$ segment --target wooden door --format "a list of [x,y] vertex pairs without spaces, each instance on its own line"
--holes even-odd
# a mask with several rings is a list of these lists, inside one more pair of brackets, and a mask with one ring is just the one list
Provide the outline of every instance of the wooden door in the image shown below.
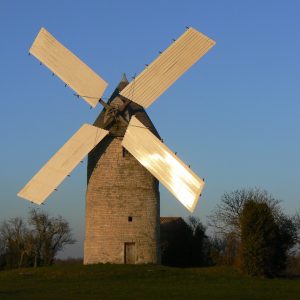
[[135,250],[135,243],[125,243],[124,248],[124,263],[127,264],[135,264],[135,255],[136,257]]

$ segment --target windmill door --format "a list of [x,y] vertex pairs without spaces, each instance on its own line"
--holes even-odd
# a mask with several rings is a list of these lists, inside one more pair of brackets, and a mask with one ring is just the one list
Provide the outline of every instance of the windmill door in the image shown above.
[[135,250],[135,243],[125,243],[124,248],[124,263],[127,264],[135,264],[135,255],[136,257]]

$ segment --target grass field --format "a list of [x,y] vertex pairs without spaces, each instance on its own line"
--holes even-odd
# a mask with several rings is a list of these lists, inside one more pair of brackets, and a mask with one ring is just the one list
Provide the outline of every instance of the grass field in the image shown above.
[[218,267],[191,269],[180,269],[149,265],[101,265],[83,266],[78,264],[63,265],[34,269],[20,269],[0,272],[0,300],[25,299],[102,299],[186,299],[232,299],[252,300],[257,299],[271,300],[282,299],[287,300],[300,299],[300,279],[274,279],[254,278],[242,276],[230,267]]

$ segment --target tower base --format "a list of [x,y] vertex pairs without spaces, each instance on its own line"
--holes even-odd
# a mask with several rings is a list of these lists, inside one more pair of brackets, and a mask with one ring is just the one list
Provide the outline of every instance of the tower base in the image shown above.
[[105,263],[113,263],[120,264],[127,263],[131,264],[160,263],[159,226],[159,218],[160,214],[158,181],[130,154],[121,146],[122,137],[108,137],[89,154],[88,171],[88,185],[86,195],[86,234],[84,248],[84,264]]

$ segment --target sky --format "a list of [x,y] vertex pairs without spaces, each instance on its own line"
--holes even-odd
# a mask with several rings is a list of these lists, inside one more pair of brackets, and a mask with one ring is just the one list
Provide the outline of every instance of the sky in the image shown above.
[[[110,84],[103,95],[108,98],[125,71],[129,79],[139,73],[163,50],[185,31],[185,26],[192,26],[216,41],[216,46],[164,93],[147,111],[165,143],[170,148],[200,176],[205,178],[206,185],[194,214],[204,222],[220,200],[223,194],[237,189],[255,187],[264,189],[282,201],[282,206],[288,214],[299,210],[300,191],[299,186],[300,154],[300,20],[299,16],[300,2],[295,0],[279,1],[200,0],[102,1],[32,1],[0,0],[0,68],[1,105],[0,114],[1,153],[0,158],[0,221],[18,216],[25,217],[29,209],[37,207],[15,195],[47,161],[74,133],[84,123],[92,123],[102,109],[99,105],[93,110],[82,100],[78,100],[64,84],[32,56],[28,56],[28,51],[40,28],[44,27]],[[86,159],[48,199],[42,209],[53,215],[61,215],[69,221],[78,243],[66,248],[61,257],[79,257],[83,255],[86,177]],[[161,186],[161,216],[186,216],[190,214],[170,193]]]

